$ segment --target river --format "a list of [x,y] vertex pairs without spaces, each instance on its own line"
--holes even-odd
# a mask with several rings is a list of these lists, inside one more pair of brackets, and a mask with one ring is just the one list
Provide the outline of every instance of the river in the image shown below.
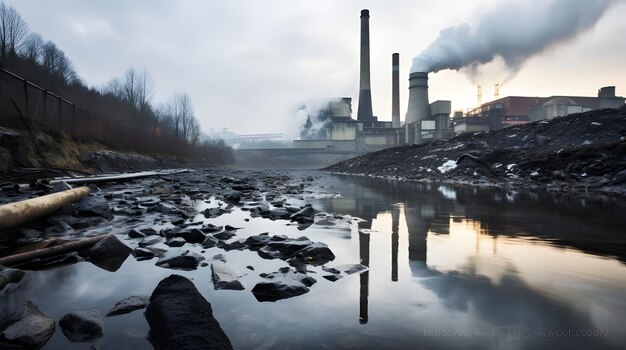
[[[131,255],[114,273],[84,262],[29,274],[16,291],[2,297],[7,304],[29,299],[57,322],[66,312],[96,308],[105,313],[116,301],[131,295],[149,295],[161,279],[173,273],[181,274],[193,280],[199,291],[212,305],[214,314],[236,349],[384,349],[553,349],[621,349],[626,342],[626,219],[624,208],[612,201],[559,197],[543,194],[432,185],[315,173],[297,173],[313,177],[306,194],[288,198],[293,205],[308,203],[321,212],[333,214],[337,218],[301,230],[285,221],[251,217],[249,212],[236,207],[229,213],[208,221],[214,224],[243,227],[236,234],[241,237],[267,232],[295,237],[304,236],[327,244],[337,257],[328,266],[361,263],[370,267],[367,272],[346,276],[333,282],[321,277],[328,274],[319,267],[311,267],[309,274],[318,281],[307,294],[274,302],[258,302],[250,291],[261,278],[258,273],[269,273],[288,265],[282,260],[264,260],[253,251],[192,248],[208,258],[219,253],[225,255],[230,266],[242,276],[244,291],[214,290],[208,266],[191,271],[172,270],[155,266],[153,261],[136,261]],[[141,310],[104,319],[105,336],[98,341],[101,349],[152,349],[146,338],[149,328]],[[83,349],[85,344],[69,342],[58,329],[43,349]],[[211,200],[194,202],[199,211],[211,205]],[[124,226],[114,224],[106,229],[122,234]]]

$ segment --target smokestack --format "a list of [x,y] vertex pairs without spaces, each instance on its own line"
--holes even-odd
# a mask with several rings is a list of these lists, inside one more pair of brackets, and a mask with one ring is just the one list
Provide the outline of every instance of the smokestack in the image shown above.
[[399,89],[399,53],[393,53],[392,56],[392,128],[400,128],[400,112]]
[[359,100],[357,116],[357,120],[369,120],[373,118],[371,95],[370,80],[369,32],[369,11],[365,9],[361,11],[361,30],[360,63],[360,83]]
[[430,110],[428,94],[428,73],[421,72],[410,73],[409,82],[409,101],[408,108],[405,120],[405,124],[407,124],[430,118]]

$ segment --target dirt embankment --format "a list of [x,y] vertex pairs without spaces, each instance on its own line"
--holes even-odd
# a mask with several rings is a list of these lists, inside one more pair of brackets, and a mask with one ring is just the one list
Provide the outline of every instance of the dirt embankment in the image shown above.
[[436,141],[423,144],[392,148],[358,157],[332,165],[324,169],[332,172],[365,175],[416,181],[429,181],[530,189],[544,188],[555,192],[580,192],[606,194],[626,197],[626,107],[593,111],[560,118],[511,127],[495,131],[464,134],[448,141]]
[[114,151],[99,143],[77,140],[64,134],[53,132],[36,131],[33,135],[27,130],[20,130],[0,127],[0,179],[11,181],[24,181],[35,178],[58,176],[67,171],[91,173],[130,171],[137,171],[161,168],[172,168],[189,166],[189,161],[171,156],[151,155],[143,155],[130,152]]

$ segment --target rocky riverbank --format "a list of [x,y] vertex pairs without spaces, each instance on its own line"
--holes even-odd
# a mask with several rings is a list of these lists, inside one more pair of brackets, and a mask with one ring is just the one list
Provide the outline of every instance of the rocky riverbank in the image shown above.
[[[118,271],[127,259],[133,259],[154,269],[167,269],[185,271],[205,268],[209,270],[205,283],[212,283],[214,289],[237,293],[248,290],[260,302],[272,302],[308,293],[317,284],[320,277],[327,281],[336,281],[342,277],[367,271],[367,267],[359,264],[333,265],[336,256],[326,244],[307,237],[306,230],[313,225],[328,227],[348,227],[356,218],[318,211],[305,200],[321,194],[311,187],[314,179],[310,176],[268,172],[245,172],[205,169],[174,174],[169,173],[121,182],[90,185],[92,195],[65,207],[56,214],[21,227],[0,231],[0,258],[18,253],[57,246],[65,242],[105,234],[110,234],[90,248],[26,262],[9,268],[3,267],[0,276],[0,293],[22,301],[5,305],[0,312],[0,342],[28,348],[43,346],[58,327],[69,341],[96,344],[105,333],[102,314],[109,317],[142,309],[151,304],[157,292],[148,300],[148,295],[130,295],[105,309],[68,309],[62,318],[54,319],[30,300],[17,298],[24,279],[37,275],[39,271],[54,269],[74,264],[89,263],[111,272]],[[34,187],[5,186],[0,194],[0,204],[36,197],[69,187],[58,182],[55,187],[39,181]],[[153,345],[174,344],[165,335],[178,336],[151,311],[147,315],[151,327],[156,327],[149,338]],[[260,232],[247,225],[250,220],[280,222],[297,228],[303,235],[286,235],[281,232]],[[251,263],[242,272],[229,256],[230,251],[248,252],[257,255],[257,261],[274,260],[283,262],[269,270],[264,264]],[[175,314],[162,316],[175,319],[182,317],[173,305],[155,305],[159,314],[168,310]],[[244,217],[228,224],[214,224],[217,219],[231,213],[240,213]],[[241,275],[256,274],[254,285],[242,282]],[[182,303],[185,299],[198,300],[197,296],[182,296],[174,303]],[[220,334],[220,343],[230,345]]]
[[333,172],[414,181],[435,182],[534,190],[541,189],[561,193],[597,194],[626,197],[626,106],[619,109],[594,111],[492,131],[463,134],[448,141],[435,141],[419,145],[403,146],[368,154],[329,166],[323,170]]

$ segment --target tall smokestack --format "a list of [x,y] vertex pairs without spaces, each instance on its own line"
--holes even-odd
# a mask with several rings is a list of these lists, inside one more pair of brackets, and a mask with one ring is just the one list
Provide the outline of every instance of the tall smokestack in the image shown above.
[[410,73],[409,82],[409,102],[405,122],[407,124],[430,118],[430,108],[428,94],[428,73],[421,72]]
[[365,9],[361,11],[361,35],[360,58],[360,85],[359,100],[357,116],[357,120],[368,120],[373,118],[371,95],[370,80],[369,31],[369,11]]
[[399,89],[399,53],[393,53],[392,56],[392,128],[400,128],[400,112]]

